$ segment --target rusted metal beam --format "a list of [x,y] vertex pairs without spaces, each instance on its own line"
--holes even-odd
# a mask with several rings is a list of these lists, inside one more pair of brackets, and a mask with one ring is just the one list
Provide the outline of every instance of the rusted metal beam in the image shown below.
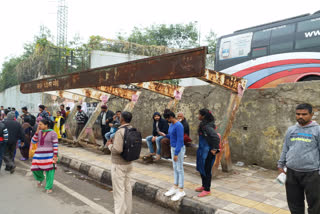
[[63,98],[77,101],[83,101],[86,97],[82,95],[77,94],[66,91],[51,91],[47,92],[44,92],[47,94]]
[[226,74],[219,72],[207,69],[205,69],[205,72],[203,76],[198,78],[199,79],[207,82],[213,84],[211,83],[216,84],[228,89],[232,90],[234,92],[238,92],[238,87],[239,83],[243,88],[245,88],[247,81],[245,79],[231,75]]
[[62,90],[80,88],[86,88],[104,86],[145,82],[163,80],[192,77],[199,77],[204,76],[207,50],[207,47],[202,47],[193,49],[142,59],[113,65],[112,65],[69,74],[51,77],[24,83],[21,83],[20,90],[23,93],[33,93],[38,92]]
[[158,93],[168,97],[175,98],[178,94],[181,98],[181,96],[185,88],[180,86],[168,84],[157,82],[143,82],[145,83],[141,83],[131,84],[138,87]]
[[222,141],[221,151],[217,156],[212,171],[213,175],[216,176],[218,172],[218,169],[221,162],[222,170],[225,172],[230,172],[232,169],[232,164],[231,157],[230,146],[228,142],[228,138],[231,132],[232,127],[235,119],[236,114],[240,105],[241,101],[246,85],[246,81],[244,81],[242,86],[240,81],[239,83],[238,81],[237,92],[238,93],[232,92],[230,96],[228,108],[226,110],[226,117],[223,118],[221,125],[219,128],[219,134],[220,132],[222,136],[221,143]]
[[132,112],[134,107],[138,100],[141,93],[141,91],[137,91],[136,94],[133,95],[133,99],[127,104],[123,110],[123,111],[127,111]]
[[99,87],[93,87],[93,89],[104,92],[110,94],[126,99],[131,100],[133,95],[134,95],[138,92],[130,89],[119,88],[110,86],[101,86]]
[[72,93],[77,95],[86,97],[91,98],[97,100],[102,100],[103,96],[109,96],[109,94],[104,92],[99,91],[89,88],[86,88],[82,89],[73,89],[65,90],[65,92]]

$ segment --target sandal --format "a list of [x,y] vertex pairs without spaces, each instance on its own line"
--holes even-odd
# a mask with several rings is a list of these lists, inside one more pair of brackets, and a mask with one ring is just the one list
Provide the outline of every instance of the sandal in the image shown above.
[[48,194],[51,194],[53,192],[51,188],[50,190],[46,190],[47,195]]

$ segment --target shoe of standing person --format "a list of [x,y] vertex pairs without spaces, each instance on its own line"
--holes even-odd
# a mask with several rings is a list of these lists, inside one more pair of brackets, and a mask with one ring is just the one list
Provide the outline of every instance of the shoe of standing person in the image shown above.
[[15,171],[16,166],[13,166],[10,170],[10,174],[13,174]]
[[204,191],[204,187],[199,187],[195,189],[196,192],[200,192]]
[[204,191],[206,190],[202,191],[199,195],[198,193],[198,197],[203,197],[211,195],[211,192],[209,191]]
[[170,199],[173,201],[178,201],[183,198],[186,194],[184,191],[177,191],[177,193]]
[[164,194],[164,195],[168,197],[171,196],[175,195],[177,193],[178,189],[174,187],[173,187],[168,191]]

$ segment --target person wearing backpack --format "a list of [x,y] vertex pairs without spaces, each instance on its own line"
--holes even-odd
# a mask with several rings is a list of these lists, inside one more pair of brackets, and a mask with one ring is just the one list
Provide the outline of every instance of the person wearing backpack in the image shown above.
[[33,127],[36,123],[36,117],[28,112],[28,108],[26,107],[22,107],[22,109],[21,109],[23,113],[21,116],[22,120],[23,120],[23,122],[25,117],[29,117],[29,121],[28,123]]
[[132,118],[132,114],[129,112],[122,112],[120,119],[120,126],[118,130],[115,135],[114,140],[110,140],[107,145],[111,152],[111,157],[112,163],[111,170],[112,176],[113,194],[115,206],[115,214],[131,214],[132,210],[132,191],[131,182],[132,160],[139,158],[141,149],[142,138],[140,133],[130,125]]

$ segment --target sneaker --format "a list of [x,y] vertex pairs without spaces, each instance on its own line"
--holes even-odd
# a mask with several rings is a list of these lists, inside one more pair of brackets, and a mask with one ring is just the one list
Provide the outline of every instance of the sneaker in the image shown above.
[[178,201],[183,198],[186,194],[184,191],[180,192],[182,191],[177,191],[177,193],[170,199],[173,201]]
[[203,197],[211,195],[211,192],[209,191],[202,191],[199,195],[198,193],[198,197]]
[[10,170],[10,174],[13,174],[15,171],[16,166],[13,166]]
[[155,160],[155,161],[159,161],[161,158],[161,156],[157,154]]
[[164,194],[164,195],[168,197],[171,196],[175,195],[177,192],[179,190],[173,187],[168,191]]
[[199,187],[195,189],[196,192],[200,192],[204,191],[204,187]]
[[105,146],[103,145],[102,145],[97,149],[102,151],[103,150]]

